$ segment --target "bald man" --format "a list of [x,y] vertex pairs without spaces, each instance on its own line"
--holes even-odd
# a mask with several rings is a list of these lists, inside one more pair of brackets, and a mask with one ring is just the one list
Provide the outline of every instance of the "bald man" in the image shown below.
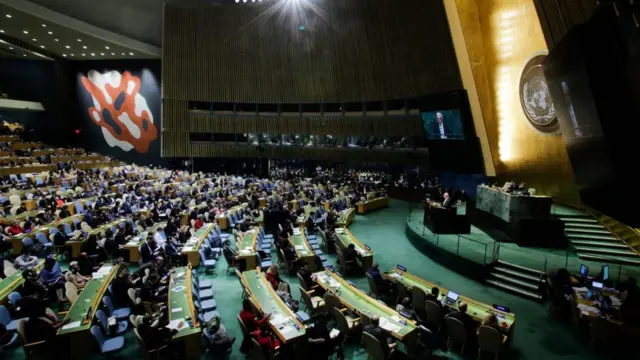
[[467,334],[467,340],[472,342],[475,336],[477,325],[476,321],[470,316],[467,313],[467,309],[468,305],[464,302],[461,301],[458,305],[458,311],[453,311],[446,316],[448,317],[455,318],[463,323]]

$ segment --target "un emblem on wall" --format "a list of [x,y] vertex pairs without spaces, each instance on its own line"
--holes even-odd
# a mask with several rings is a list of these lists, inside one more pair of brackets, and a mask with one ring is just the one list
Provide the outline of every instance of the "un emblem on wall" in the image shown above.
[[529,60],[524,67],[521,73],[519,85],[520,100],[523,111],[529,123],[534,129],[543,134],[550,135],[559,133],[559,124],[557,118],[556,112],[546,80],[543,71],[542,64],[547,55],[538,54]]

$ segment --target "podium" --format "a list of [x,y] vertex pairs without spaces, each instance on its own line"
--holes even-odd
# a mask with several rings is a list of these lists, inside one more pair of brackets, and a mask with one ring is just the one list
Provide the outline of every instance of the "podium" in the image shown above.
[[457,213],[457,207],[445,208],[438,203],[426,201],[423,223],[434,234],[470,234],[470,221],[468,215],[462,215]]

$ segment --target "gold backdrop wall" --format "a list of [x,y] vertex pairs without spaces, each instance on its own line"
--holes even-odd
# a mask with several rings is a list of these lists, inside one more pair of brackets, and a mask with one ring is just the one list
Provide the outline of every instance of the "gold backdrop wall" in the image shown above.
[[550,195],[562,201],[577,203],[578,197],[568,156],[561,136],[551,136],[540,134],[530,126],[520,105],[519,92],[519,82],[522,69],[529,59],[548,50],[536,12],[533,0],[450,0],[455,1],[465,42],[471,65],[493,159],[499,181],[509,180],[524,181],[531,187],[536,189],[538,194]]

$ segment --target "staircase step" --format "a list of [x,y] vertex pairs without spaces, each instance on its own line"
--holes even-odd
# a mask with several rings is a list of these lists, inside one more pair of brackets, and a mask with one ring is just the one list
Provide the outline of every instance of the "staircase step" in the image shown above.
[[486,280],[487,283],[499,288],[509,291],[530,299],[538,301],[542,300],[542,296],[536,292],[529,291],[507,284],[503,283],[499,281],[488,279],[490,280]]
[[637,254],[628,248],[624,250],[610,249],[595,247],[578,246],[574,246],[576,252],[580,253],[584,253],[599,254],[603,256],[612,255],[617,256],[637,257],[640,261],[640,258]]
[[560,220],[566,223],[585,224],[599,224],[597,220],[592,218],[570,218],[560,217]]
[[599,228],[588,228],[578,227],[566,226],[566,223],[565,226],[565,231],[568,233],[582,234],[589,235],[611,235],[611,232],[607,230],[607,229],[603,227]]
[[619,240],[610,234],[608,236],[606,235],[593,235],[579,234],[569,233],[567,234],[569,239],[583,240],[587,240],[608,241],[614,241],[619,242]]
[[491,272],[490,274],[493,278],[497,278],[499,281],[522,288],[526,290],[537,292],[539,287],[538,284],[533,284],[529,282],[524,281],[517,278],[506,275]]
[[578,257],[581,259],[601,262],[606,263],[615,263],[631,265],[640,265],[640,260],[635,260],[634,258],[628,257],[606,256],[599,256],[596,254],[578,254]]
[[497,266],[492,269],[492,274],[495,273],[500,273],[504,274],[508,276],[519,278],[525,281],[534,282],[532,283],[537,283],[541,280],[540,279],[539,277],[527,274],[508,268],[504,267]]
[[618,241],[614,241],[582,240],[575,240],[570,238],[571,243],[575,246],[600,247],[604,248],[619,249],[630,249],[627,245]]
[[500,260],[496,262],[503,267],[509,268],[518,271],[531,275],[535,276],[535,277],[539,278],[541,274],[541,271],[514,264],[510,263]]

